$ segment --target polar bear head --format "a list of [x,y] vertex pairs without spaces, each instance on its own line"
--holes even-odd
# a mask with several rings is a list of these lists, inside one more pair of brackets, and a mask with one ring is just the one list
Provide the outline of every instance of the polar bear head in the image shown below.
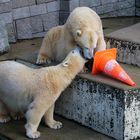
[[69,70],[71,74],[72,73],[76,73],[75,72],[77,73],[80,72],[83,68],[87,60],[85,58],[82,53],[82,52],[81,48],[80,48],[76,46],[75,49],[72,50],[63,61],[62,64],[62,66]]
[[83,51],[85,58],[90,59],[92,58],[94,53],[94,49],[96,48],[97,44],[98,36],[98,32],[88,29],[84,29],[84,30],[79,29],[74,32],[73,33],[74,38],[76,42],[83,50]]

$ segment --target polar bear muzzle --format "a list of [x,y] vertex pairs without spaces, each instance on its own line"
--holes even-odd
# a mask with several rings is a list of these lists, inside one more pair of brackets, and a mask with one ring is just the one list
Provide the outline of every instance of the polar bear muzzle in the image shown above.
[[84,59],[88,60],[92,58],[93,58],[93,50],[95,49],[92,50],[88,48],[84,47],[80,47],[78,44],[75,50],[79,51],[81,55]]

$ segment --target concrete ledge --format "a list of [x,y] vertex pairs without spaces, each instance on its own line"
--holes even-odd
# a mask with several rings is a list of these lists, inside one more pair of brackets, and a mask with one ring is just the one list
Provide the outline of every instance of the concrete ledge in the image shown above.
[[139,39],[140,33],[140,23],[137,23],[137,24],[118,30],[106,35],[106,41],[109,42],[111,48],[117,48],[117,59],[119,62],[123,62],[123,63],[135,65],[140,67],[140,37]]
[[64,92],[57,102],[56,107],[56,113],[65,117],[76,121],[97,131],[112,137],[118,140],[128,140],[136,138],[140,135],[140,130],[139,132],[140,124],[140,107],[139,109],[140,103],[140,90],[138,89],[126,89],[126,90],[113,87],[108,85],[93,81],[90,80],[79,76],[76,77],[76,78],[70,86]]
[[108,37],[106,37],[106,43],[107,41],[110,45],[109,44],[110,48],[117,48],[117,60],[120,62],[133,65],[138,66],[140,67],[140,44],[128,41],[124,41],[122,38],[122,40],[114,38]]

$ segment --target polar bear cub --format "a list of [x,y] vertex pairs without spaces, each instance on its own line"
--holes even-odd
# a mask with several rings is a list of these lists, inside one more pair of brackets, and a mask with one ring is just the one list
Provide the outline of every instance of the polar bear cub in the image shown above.
[[70,84],[72,80],[82,69],[86,61],[81,55],[79,49],[73,49],[64,60],[63,62],[55,66],[47,67],[38,69],[34,69],[14,61],[6,61],[0,62],[0,122],[5,122],[9,121],[10,117],[8,116],[10,112],[15,112],[13,113],[21,112],[25,115],[27,122],[25,126],[26,130],[26,135],[30,138],[37,138],[40,136],[40,132],[37,131],[40,122],[42,117],[44,116],[46,125],[47,125],[51,128],[56,129],[60,128],[62,125],[62,123],[54,120],[53,117],[54,108],[54,104],[57,99],[60,95],[63,90]]

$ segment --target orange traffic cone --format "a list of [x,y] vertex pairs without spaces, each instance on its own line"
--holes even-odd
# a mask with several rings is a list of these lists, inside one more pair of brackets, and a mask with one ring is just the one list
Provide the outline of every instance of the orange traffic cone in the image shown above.
[[95,53],[93,66],[92,70],[92,74],[94,75],[100,72],[102,72],[108,75],[125,83],[131,86],[135,86],[136,85],[131,79],[128,75],[122,68],[118,63],[116,60],[116,48],[112,48],[114,49],[110,49],[98,52]]

